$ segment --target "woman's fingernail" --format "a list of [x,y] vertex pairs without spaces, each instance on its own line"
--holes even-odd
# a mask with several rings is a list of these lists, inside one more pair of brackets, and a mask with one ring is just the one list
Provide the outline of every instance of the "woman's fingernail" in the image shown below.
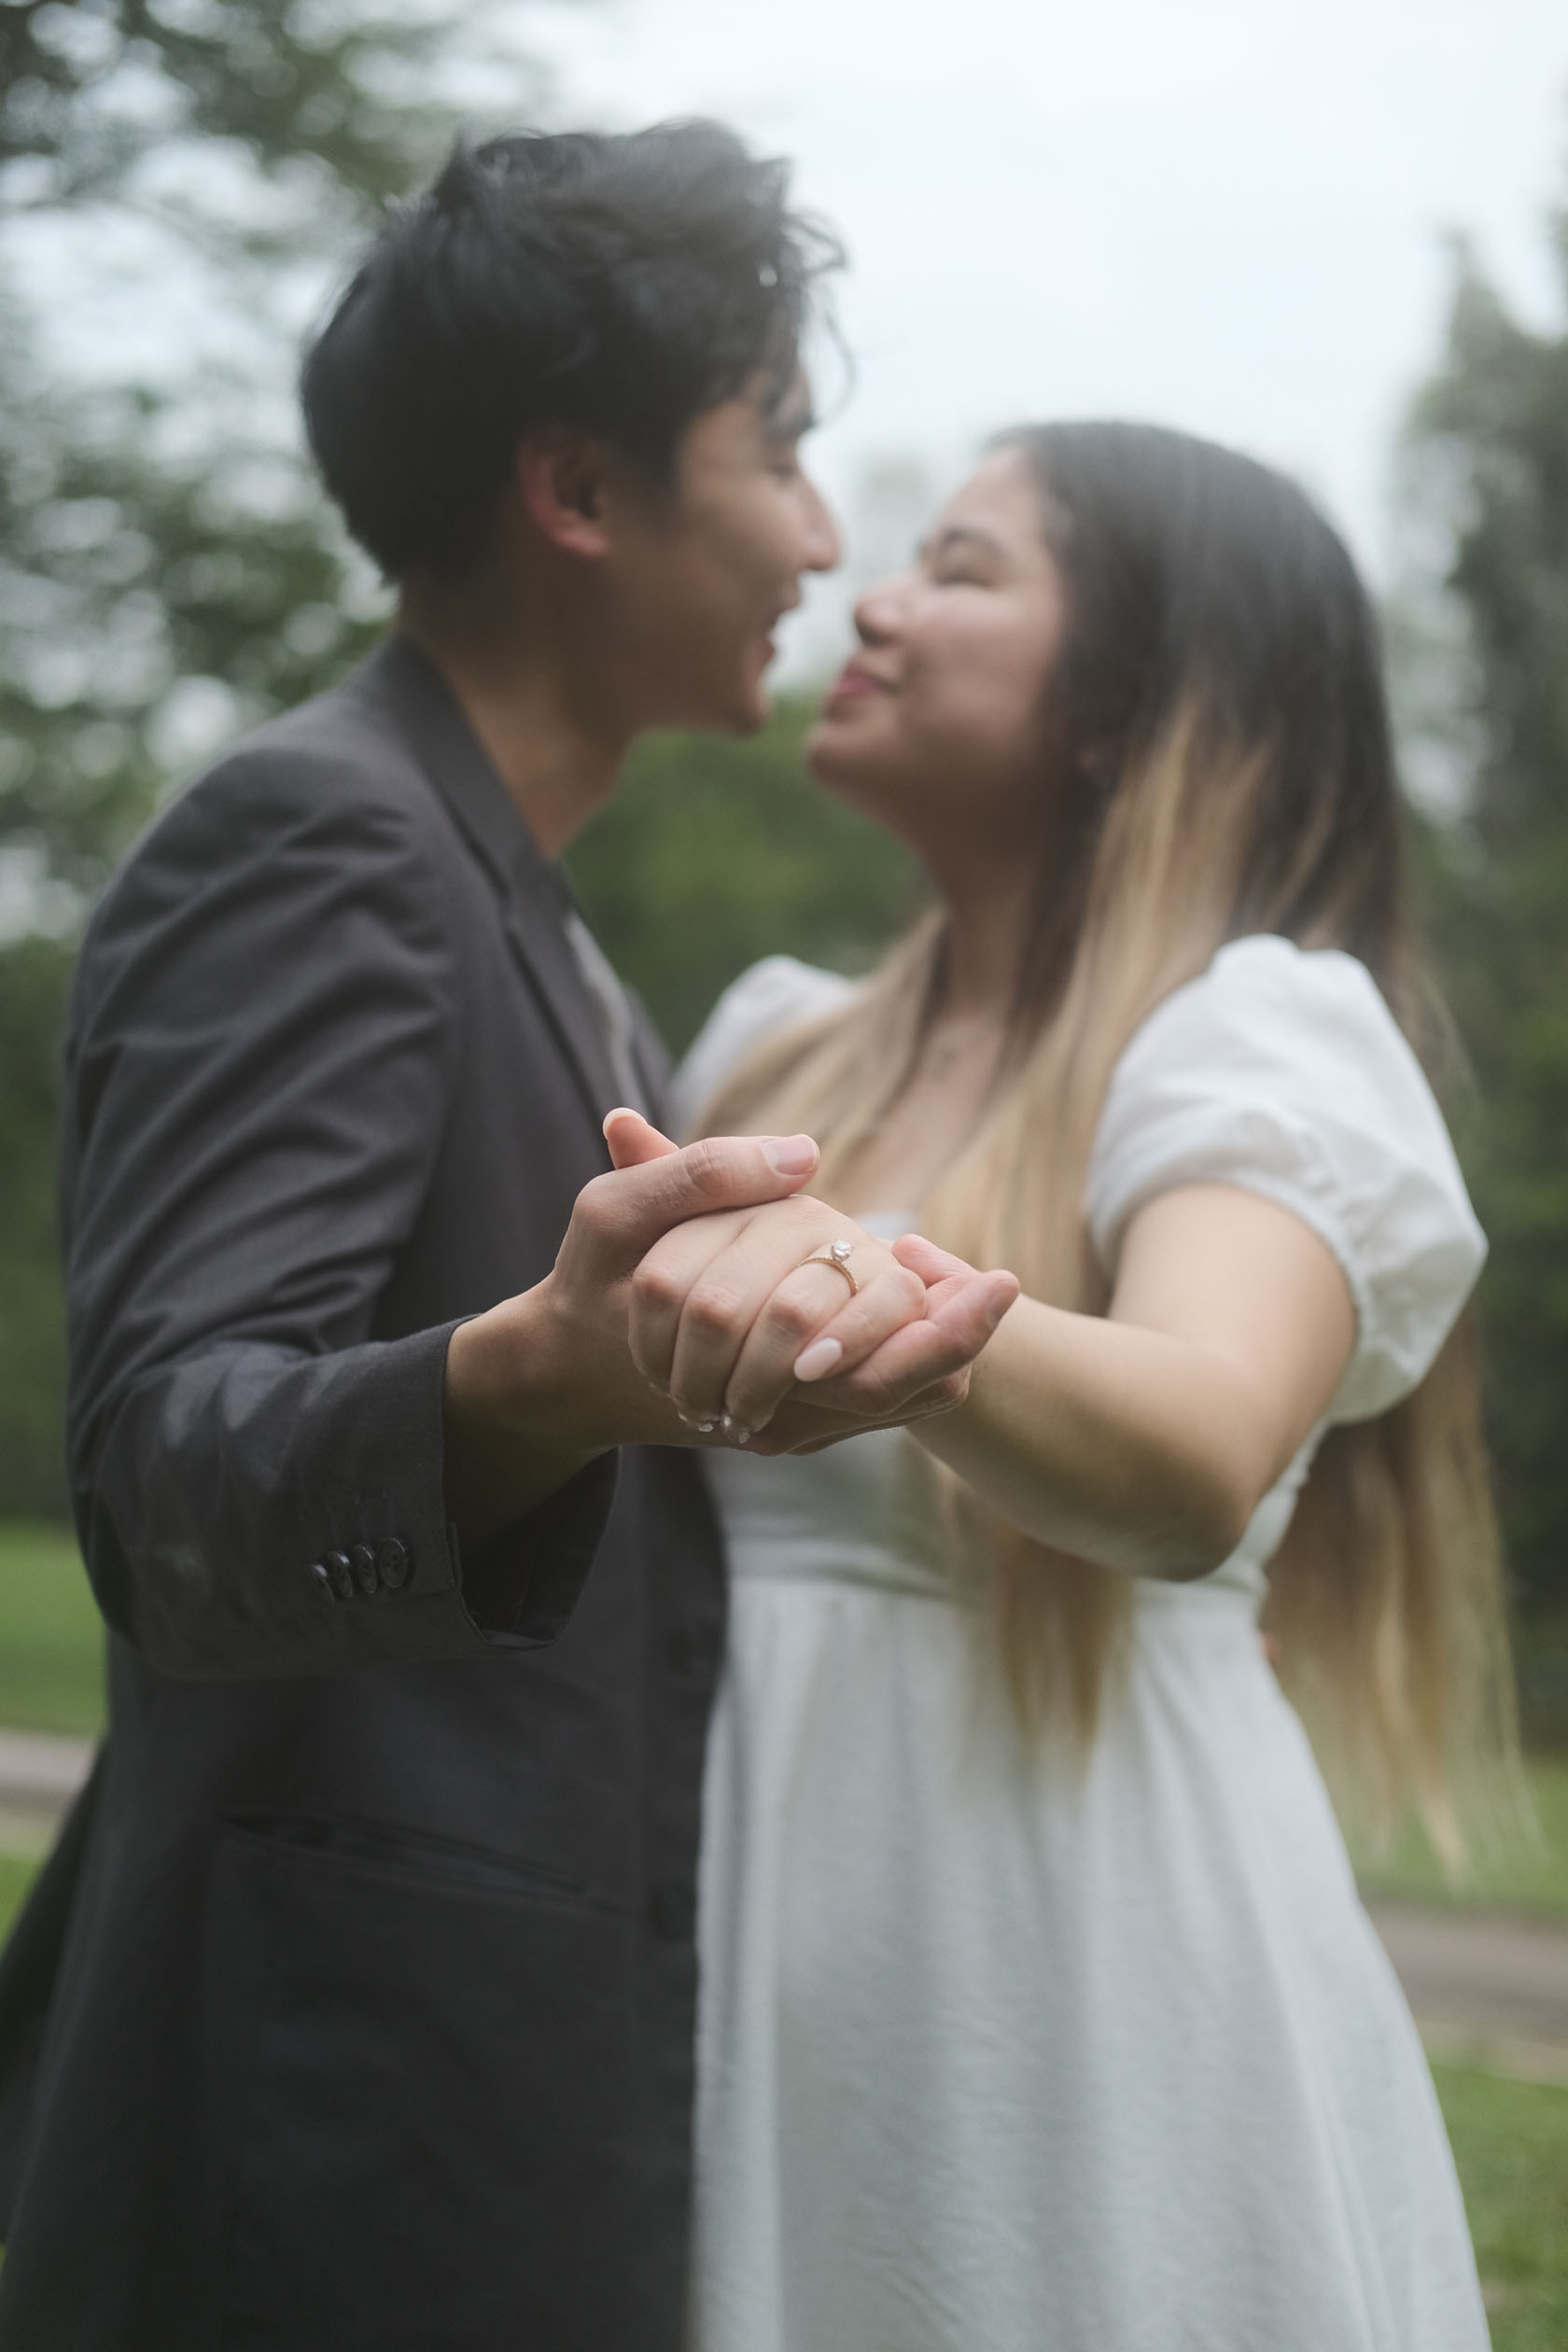
[[778,1173],[790,1175],[807,1173],[816,1166],[819,1156],[818,1147],[812,1138],[803,1133],[786,1138],[774,1138],[765,1140],[763,1146],[765,1156]]
[[795,1361],[792,1374],[798,1381],[808,1382],[821,1379],[837,1365],[844,1354],[843,1345],[835,1338],[819,1337],[808,1345]]

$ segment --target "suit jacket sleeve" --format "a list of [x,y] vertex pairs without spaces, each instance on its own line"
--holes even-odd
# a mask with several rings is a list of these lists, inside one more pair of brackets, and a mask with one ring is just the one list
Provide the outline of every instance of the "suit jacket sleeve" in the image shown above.
[[442,1391],[451,1323],[403,1337],[372,1337],[377,1301],[422,1209],[461,1047],[457,970],[440,884],[411,813],[366,793],[346,763],[259,747],[234,756],[166,816],[111,890],[84,947],[69,1032],[63,1182],[73,1365],[68,1430],[72,1483],[88,1566],[108,1621],[161,1670],[187,1677],[289,1675],[547,1641],[564,1623],[600,1537],[614,1481],[614,1457],[597,1463],[475,1561],[469,1598],[442,1494]]

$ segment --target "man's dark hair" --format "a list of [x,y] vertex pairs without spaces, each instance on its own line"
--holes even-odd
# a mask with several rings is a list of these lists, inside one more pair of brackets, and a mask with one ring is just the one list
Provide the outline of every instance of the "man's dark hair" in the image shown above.
[[354,534],[391,577],[416,566],[458,572],[475,558],[522,434],[538,421],[575,422],[604,433],[656,479],[669,480],[679,441],[692,420],[766,371],[772,398],[789,391],[819,278],[843,259],[829,231],[788,207],[788,164],[756,159],[721,124],[693,119],[624,134],[518,133],[456,148],[433,187],[389,219],[304,359],[301,390],[310,441],[327,485]]

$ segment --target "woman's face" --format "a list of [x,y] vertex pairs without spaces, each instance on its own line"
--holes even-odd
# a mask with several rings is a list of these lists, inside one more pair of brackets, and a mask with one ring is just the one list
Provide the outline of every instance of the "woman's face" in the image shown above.
[[810,738],[807,756],[818,779],[906,837],[938,874],[955,857],[1037,848],[1049,818],[1043,777],[1044,693],[1063,637],[1067,609],[1061,571],[1043,541],[1039,493],[1021,455],[1006,450],[989,456],[941,511],[911,572],[875,588],[858,602],[855,617],[860,645],[833,687]]

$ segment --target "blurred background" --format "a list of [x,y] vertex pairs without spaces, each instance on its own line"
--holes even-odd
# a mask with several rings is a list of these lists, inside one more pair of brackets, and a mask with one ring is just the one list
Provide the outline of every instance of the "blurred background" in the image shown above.
[[[291,401],[296,349],[378,209],[425,175],[455,130],[714,112],[798,164],[798,189],[847,239],[844,357],[821,354],[816,469],[848,525],[847,571],[810,597],[781,656],[775,720],[755,741],[659,737],[570,861],[606,945],[679,1048],[735,971],[776,948],[859,968],[910,909],[916,882],[901,854],[803,780],[798,749],[818,686],[842,652],[855,585],[904,560],[926,513],[991,427],[1027,414],[1152,417],[1234,442],[1298,474],[1344,529],[1383,603],[1426,925],[1472,1073],[1450,1109],[1492,1255],[1482,1285],[1491,1418],[1541,1841],[1448,1891],[1413,1839],[1367,1871],[1383,1896],[1533,1922],[1568,1917],[1568,22],[1560,0],[793,0],[787,10],[697,0],[0,0],[0,1735],[27,1730],[62,1776],[101,1717],[98,1624],[65,1525],[59,1435],[63,1355],[52,1186],[53,1067],[75,939],[102,879],[163,794],[236,734],[334,679],[376,636],[386,597],[325,512],[302,464]],[[1557,2052],[1480,2023],[1441,2075],[1504,2346],[1568,2343],[1568,2029]],[[44,1831],[20,1767],[12,1812],[0,1785],[0,1893],[15,1898]],[[1543,1961],[1568,2003],[1568,1936]]]

